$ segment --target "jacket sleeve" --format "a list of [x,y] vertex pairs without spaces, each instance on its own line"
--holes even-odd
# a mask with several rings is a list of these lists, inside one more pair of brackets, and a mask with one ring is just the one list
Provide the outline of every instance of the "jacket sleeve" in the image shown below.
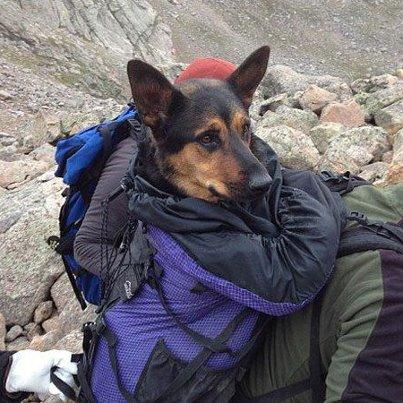
[[[137,147],[135,140],[129,137],[118,144],[116,149],[109,158],[100,177],[89,207],[82,224],[76,236],[74,248],[75,258],[82,267],[96,275],[100,275],[101,261],[101,244],[100,240],[102,232],[103,217],[104,209],[103,201],[118,187],[122,178],[126,172],[131,158]],[[104,255],[112,252],[114,248],[113,243],[119,232],[126,225],[128,214],[128,201],[126,195],[122,193],[110,203],[107,210],[108,214],[108,218],[105,235]]]
[[16,393],[10,394],[6,392],[5,386],[8,374],[12,360],[12,356],[13,352],[5,351],[0,351],[0,403],[16,402],[20,402],[24,399],[29,395],[26,393]]

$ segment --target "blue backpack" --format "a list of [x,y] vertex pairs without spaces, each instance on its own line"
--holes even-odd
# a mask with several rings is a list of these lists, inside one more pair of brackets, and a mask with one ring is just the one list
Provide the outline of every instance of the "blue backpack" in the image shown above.
[[69,186],[63,193],[66,199],[61,209],[59,217],[60,237],[52,236],[48,238],[48,243],[54,247],[55,251],[61,255],[69,278],[82,308],[86,307],[86,301],[92,304],[99,305],[101,300],[101,281],[99,277],[83,269],[74,258],[74,240],[90,204],[91,199],[106,161],[117,144],[129,135],[131,128],[139,125],[137,111],[133,104],[129,104],[120,115],[113,119],[85,129],[67,138],[58,141],[55,158],[58,165],[55,175],[62,178],[64,183]]

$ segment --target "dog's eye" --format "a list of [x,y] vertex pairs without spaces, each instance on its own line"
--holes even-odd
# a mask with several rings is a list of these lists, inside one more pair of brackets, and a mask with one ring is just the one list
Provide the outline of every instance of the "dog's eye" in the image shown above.
[[220,141],[218,136],[216,132],[212,131],[208,131],[203,133],[199,136],[197,140],[204,146],[209,148],[213,148],[218,146]]

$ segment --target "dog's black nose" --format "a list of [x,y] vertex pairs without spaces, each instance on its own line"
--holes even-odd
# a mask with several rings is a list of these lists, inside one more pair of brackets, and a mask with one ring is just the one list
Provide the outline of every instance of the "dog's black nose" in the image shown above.
[[271,186],[272,180],[270,176],[268,175],[263,175],[265,176],[260,176],[252,177],[249,181],[249,188],[252,192],[259,193],[263,193],[269,190],[270,186]]

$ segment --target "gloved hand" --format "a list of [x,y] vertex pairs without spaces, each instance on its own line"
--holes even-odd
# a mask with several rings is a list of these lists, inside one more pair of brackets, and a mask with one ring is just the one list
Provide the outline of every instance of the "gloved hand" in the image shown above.
[[57,367],[55,375],[76,390],[77,388],[73,379],[73,375],[77,374],[77,364],[71,361],[72,354],[70,352],[61,350],[50,350],[45,352],[41,352],[32,350],[23,350],[16,353],[12,356],[12,362],[5,387],[8,393],[25,392],[32,392],[37,393],[40,399],[44,399],[47,394],[56,395],[61,399],[65,401],[67,400],[63,393],[51,382],[50,374],[52,367]]

